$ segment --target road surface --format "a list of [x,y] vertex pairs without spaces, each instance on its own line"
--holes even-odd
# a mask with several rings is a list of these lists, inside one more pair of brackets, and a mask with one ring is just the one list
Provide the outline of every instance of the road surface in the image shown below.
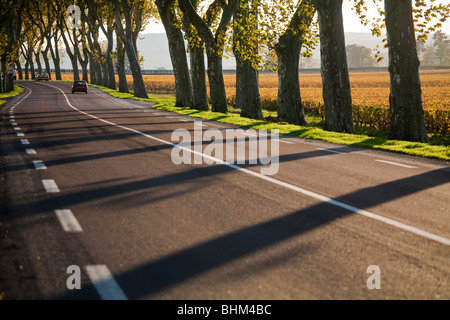
[[[375,299],[450,299],[450,168],[447,162],[337,145],[322,142],[281,136],[275,141],[279,148],[279,169],[275,175],[261,175],[261,165],[221,163],[211,164],[173,164],[174,130],[187,129],[195,141],[196,119],[153,109],[149,104],[116,99],[96,89],[90,88],[89,94],[71,94],[70,84],[57,82],[42,83],[22,82],[25,92],[1,108],[2,189],[0,238],[1,260],[0,292],[4,299],[63,299],[244,300]],[[223,133],[236,127],[215,122],[202,121],[203,133],[210,128]],[[77,284],[76,275],[80,275],[79,289],[69,286]],[[212,147],[212,143],[205,141],[202,148]],[[195,155],[175,149],[194,159]]]

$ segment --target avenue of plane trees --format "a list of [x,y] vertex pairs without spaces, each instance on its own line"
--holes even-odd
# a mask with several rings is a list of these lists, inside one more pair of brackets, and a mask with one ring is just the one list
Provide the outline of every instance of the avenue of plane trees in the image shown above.
[[[303,109],[299,81],[299,55],[308,56],[316,45],[320,43],[322,80],[325,115],[324,130],[354,133],[351,89],[348,69],[342,10],[343,0],[154,0],[113,0],[109,1],[89,0],[0,0],[0,64],[1,70],[0,93],[13,90],[11,66],[17,69],[19,79],[35,73],[35,63],[39,70],[46,70],[50,74],[50,60],[54,66],[56,81],[61,79],[61,47],[65,50],[74,70],[82,70],[81,79],[122,92],[129,92],[126,76],[127,69],[131,72],[133,80],[133,94],[138,97],[148,98],[141,71],[138,38],[149,22],[156,19],[162,22],[167,35],[176,88],[176,106],[226,113],[228,109],[222,66],[222,59],[225,53],[232,53],[236,60],[236,107],[241,110],[241,116],[263,120],[258,78],[258,70],[271,69],[278,73],[278,120],[298,125],[307,125]],[[386,29],[391,87],[390,99],[391,139],[429,142],[424,122],[417,50],[417,41],[425,40],[430,33],[438,31],[450,14],[450,5],[447,1],[429,0],[346,0],[352,2],[355,13],[360,17],[362,23],[370,26],[374,36],[381,36],[382,30]],[[378,7],[379,16],[374,17],[367,16],[367,2]],[[80,78],[80,73],[74,72],[75,81]]]

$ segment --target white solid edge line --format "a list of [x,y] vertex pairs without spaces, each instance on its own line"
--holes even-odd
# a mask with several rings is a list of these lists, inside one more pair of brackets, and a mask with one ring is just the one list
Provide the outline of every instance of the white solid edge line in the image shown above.
[[106,265],[89,265],[84,267],[88,276],[102,300],[128,300],[126,296],[122,290],[113,277]]
[[60,192],[60,191],[55,181],[50,179],[46,179],[48,180],[42,180],[42,183],[47,193],[56,193]]
[[317,148],[315,149],[319,150],[332,153],[339,154],[343,154],[346,152],[342,152],[330,149],[321,148]]
[[61,210],[55,210],[55,213],[64,231],[71,233],[75,233],[83,231],[80,225],[70,209],[63,209]]
[[[122,107],[128,108],[132,108],[132,107],[125,106],[113,100],[108,97],[101,96],[100,94],[94,91],[91,92],[93,92],[97,95],[110,101]],[[143,111],[147,113],[153,113],[153,115],[164,115],[162,114],[151,110],[147,110],[142,108],[134,108],[136,110]],[[279,139],[274,139],[274,140],[282,143],[291,144],[295,144],[295,142],[288,141]],[[183,122],[195,122],[195,120],[177,119]],[[175,119],[179,117],[180,116],[170,116],[166,115],[165,117],[172,119]],[[204,127],[209,125],[201,124],[200,125]]]
[[13,116],[14,112],[14,108],[19,104],[25,100],[32,92],[32,90],[30,88],[26,87],[24,88],[27,88],[29,91],[26,95],[21,98],[15,103],[10,107],[10,111],[9,112],[10,116]]
[[375,161],[388,164],[392,165],[397,166],[413,169],[417,169],[417,167],[403,164],[395,162],[388,161],[382,160],[378,160],[376,159]]
[[[290,144],[296,144],[293,142],[280,139],[274,139],[276,138],[272,139],[271,140],[283,143]],[[247,132],[244,132],[244,135],[259,137],[265,137],[262,135],[260,135]],[[267,135],[266,137],[268,137]]]
[[437,235],[416,227],[411,226],[383,216],[340,202],[319,194],[273,178],[236,165],[185,147],[180,146],[159,138],[149,135],[137,130],[120,125],[111,122],[89,114],[74,107],[70,102],[66,94],[59,88],[51,85],[47,85],[55,88],[62,92],[65,97],[67,104],[73,109],[87,116],[107,124],[126,130],[151,139],[171,146],[175,148],[179,148],[187,152],[198,155],[211,160],[217,164],[221,164],[256,177],[310,197],[347,210],[349,211],[398,228],[404,230],[440,243],[445,245],[450,246],[450,239]]

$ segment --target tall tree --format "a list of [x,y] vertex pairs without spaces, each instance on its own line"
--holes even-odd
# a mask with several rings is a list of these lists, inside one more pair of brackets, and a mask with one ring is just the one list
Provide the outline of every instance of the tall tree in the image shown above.
[[346,46],[348,64],[350,68],[359,68],[376,67],[376,59],[372,54],[372,50],[364,46],[356,44]]
[[[141,98],[148,98],[139,62],[138,52],[135,45],[136,39],[136,29],[132,29],[136,24],[136,20],[133,20],[133,14],[135,18],[143,14],[144,9],[147,4],[146,1],[140,0],[120,0],[114,0],[114,8],[116,29],[116,33],[124,45],[130,65],[131,72],[133,77],[134,95]],[[122,23],[124,19],[125,24]]]
[[80,80],[79,72],[78,59],[78,50],[75,46],[75,44],[78,48],[78,40],[77,23],[69,23],[67,17],[67,13],[71,14],[74,12],[68,12],[70,3],[66,0],[58,0],[51,3],[53,7],[54,11],[58,13],[57,21],[57,25],[61,32],[61,36],[63,40],[65,47],[66,52],[70,60],[72,65],[73,73],[74,80]]
[[236,6],[234,14],[234,29],[233,49],[236,60],[236,107],[241,109],[241,116],[250,118],[264,120],[261,107],[261,101],[259,89],[259,73],[252,63],[252,55],[258,55],[258,39],[257,35],[258,27],[258,8],[259,4],[257,0],[236,0]]
[[18,1],[2,1],[2,7],[0,11],[0,92],[8,92],[14,89],[13,77],[12,73],[7,73],[7,67],[13,66],[19,56],[20,39],[22,28],[22,12],[24,11],[26,4],[26,0],[20,0]]
[[29,73],[31,73],[31,79],[34,80],[35,78],[35,70],[33,58],[33,48],[37,46],[39,40],[35,36],[36,32],[35,28],[35,24],[33,24],[28,15],[24,14],[23,17],[23,29],[21,35],[21,39],[22,41],[20,49],[24,60],[25,60],[25,79],[29,81]]
[[435,48],[436,52],[436,57],[439,62],[440,67],[441,66],[450,66],[450,41],[447,36],[446,34],[441,31],[437,31],[433,36],[433,44]]
[[96,38],[92,39],[94,47],[98,57],[98,62],[103,71],[102,84],[107,87],[114,90],[116,89],[115,69],[112,57],[113,56],[114,40],[114,28],[115,24],[114,7],[110,2],[94,2],[94,0],[85,0],[89,11],[87,17],[85,13],[81,16],[87,21],[90,29],[94,30],[93,34],[98,33],[99,28],[101,29],[106,38],[106,50],[103,50],[99,40]]
[[389,68],[391,85],[390,102],[391,124],[391,132],[390,136],[392,139],[425,142],[429,141],[426,130],[423,111],[421,87],[419,73],[419,60],[417,54],[412,5],[411,0],[385,0],[385,8],[387,37],[389,53]]
[[[50,52],[54,66],[55,70],[55,74],[56,80],[62,80],[61,65],[60,48],[59,44],[60,38],[59,30],[55,28],[54,32],[52,37],[48,38],[47,40],[50,45]],[[53,41],[54,45],[51,45],[52,41],[53,38]]]
[[300,56],[305,35],[308,31],[316,11],[311,1],[305,0],[301,0],[285,31],[280,37],[275,47],[278,61],[278,117],[279,121],[285,121],[289,123],[300,125],[308,125],[305,117],[300,93],[299,72],[299,64]]
[[[96,11],[93,9],[88,9],[87,18],[85,13],[82,11],[85,16],[85,20],[89,26],[86,37],[90,55],[89,57],[90,63],[91,82],[96,85],[107,86],[108,81],[105,63],[105,59],[103,55],[103,51],[99,41],[100,35],[100,26],[101,22],[97,17]],[[89,0],[87,4],[89,8]]]
[[50,81],[52,78],[50,63],[49,58],[49,54],[50,44],[47,42],[45,46],[45,48],[41,53],[44,61],[46,73],[47,73]]
[[119,91],[120,92],[127,93],[129,92],[128,85],[126,77],[125,62],[125,49],[123,44],[120,38],[118,36],[117,38],[116,54],[117,56],[116,63],[116,67],[119,79],[118,87]]
[[183,35],[181,29],[177,25],[177,21],[175,5],[175,0],[156,0],[156,3],[160,17],[163,23],[168,41],[169,47],[169,51],[175,79],[176,99],[176,107],[190,107],[192,102],[192,89],[187,58],[185,45]]
[[[206,49],[206,54],[208,62],[208,70],[207,70],[209,82],[212,111],[216,112],[227,113],[228,109],[227,100],[223,75],[222,58],[227,32],[235,7],[235,0],[228,0],[227,2],[220,0],[215,0],[210,6],[205,19],[201,18],[192,5],[191,0],[178,0],[181,9],[195,28],[205,45]],[[222,13],[214,33],[212,26],[220,12]]]
[[343,21],[342,8],[343,0],[315,0],[315,4],[318,14],[320,36],[321,70],[323,86],[323,95],[325,111],[325,118],[324,129],[339,132],[354,132],[353,111],[350,82],[348,69]]
[[[188,41],[188,51],[190,55],[190,68],[192,91],[193,91],[192,98],[191,108],[199,110],[209,110],[209,102],[206,81],[206,71],[204,53],[205,55],[205,47],[195,28],[191,25],[189,18],[184,14],[182,18],[183,28]],[[198,2],[197,0],[191,0],[192,5],[195,10],[197,10]]]
[[[49,4],[43,5],[39,3],[30,1],[26,12],[28,18],[39,30],[41,41],[41,45],[43,45],[45,39],[45,49],[41,51],[49,78],[50,80],[52,77],[49,59],[49,52],[54,56],[52,40],[51,41],[54,30],[54,24],[55,20],[52,14],[51,6]],[[55,65],[55,69],[60,66]]]

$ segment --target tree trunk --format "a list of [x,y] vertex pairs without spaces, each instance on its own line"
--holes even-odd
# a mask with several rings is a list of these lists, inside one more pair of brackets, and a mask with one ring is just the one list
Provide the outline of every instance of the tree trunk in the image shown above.
[[56,80],[62,80],[61,70],[60,63],[60,58],[58,44],[57,42],[59,41],[57,39],[58,37],[56,32],[54,36],[55,48],[51,45],[51,38],[47,39],[48,43],[49,43],[50,51],[52,59],[55,69],[55,74]]
[[8,59],[6,54],[4,54],[1,58],[1,64],[0,62],[1,68],[1,75],[0,77],[2,82],[0,92],[6,93],[14,90],[14,86],[13,77],[12,73],[10,74],[7,73],[7,69]]
[[215,35],[212,32],[210,27],[197,13],[189,0],[179,0],[178,2],[182,11],[196,28],[206,47],[206,52],[208,63],[208,68],[207,72],[209,81],[211,102],[213,112],[227,113],[228,111],[227,100],[223,76],[222,61],[221,55],[223,51],[223,45],[221,39],[226,32],[227,27],[232,17],[235,7],[235,0],[229,0],[227,4],[222,9],[223,11],[221,19]]
[[198,110],[209,110],[209,102],[206,81],[206,70],[204,52],[204,47],[190,47],[190,55],[192,90],[193,90],[192,105],[191,107]]
[[[183,22],[184,32],[186,33],[188,41],[188,47],[190,54],[190,70],[192,90],[192,99],[191,108],[199,110],[209,110],[209,104],[206,80],[205,52],[204,45],[193,33],[194,28],[191,23],[187,15],[183,15]],[[197,0],[191,0],[193,8],[197,9]]]
[[133,86],[134,94],[136,97],[149,99],[148,97],[143,79],[141,70],[135,49],[133,47],[131,41],[125,41],[125,47],[130,64],[130,67],[133,79]]
[[[241,9],[241,3],[245,4],[249,8],[250,8],[249,0],[236,0],[234,38],[235,45],[234,49],[236,64],[236,107],[241,109],[241,116],[254,119],[264,120],[261,107],[261,101],[259,89],[259,76],[258,72],[253,66],[250,60],[243,58],[242,54],[239,50],[243,49],[252,53],[257,54],[257,48],[249,48],[248,36],[246,33],[247,29],[251,27],[250,19],[256,19],[254,12],[250,12],[255,8],[248,9]],[[249,32],[256,32],[256,30],[252,30]]]
[[299,63],[301,48],[301,39],[293,35],[292,37],[282,38],[276,47],[276,52],[278,60],[278,120],[281,122],[286,122],[297,125],[308,126],[305,116],[301,99],[299,79]]
[[[278,120],[298,125],[308,126],[304,113],[301,97],[299,78],[299,64],[304,32],[302,30],[309,27],[315,14],[315,10],[310,1],[302,0],[299,4],[295,13],[291,20],[285,33],[280,38],[275,48],[278,60]],[[293,30],[299,30],[296,32]]]
[[323,96],[325,108],[325,120],[324,129],[332,131],[353,133],[354,131],[351,91],[348,69],[343,25],[342,10],[342,4],[343,0],[328,1],[322,0],[316,0],[316,8],[318,12],[320,35],[321,65],[321,69],[323,85]]
[[119,78],[119,92],[125,93],[129,93],[127,79],[126,77],[125,60],[125,49],[122,42],[118,36],[117,39],[117,70]]
[[90,53],[90,60],[91,82],[94,84],[104,86],[102,72],[100,64],[101,56],[101,48],[98,43],[99,33],[99,26],[97,23],[96,15],[94,14],[94,10],[90,6],[88,14],[86,21],[88,22],[89,27],[87,39],[88,48]]
[[190,107],[192,100],[192,90],[184,40],[181,30],[174,26],[176,19],[174,9],[174,0],[157,0],[156,4],[158,8],[159,14],[165,29],[169,46],[169,51],[173,68],[175,78],[176,98],[176,107]]
[[102,48],[98,40],[98,33],[97,30],[94,34],[93,41],[92,45],[94,49],[94,54],[96,63],[97,77],[98,85],[102,86],[107,87],[108,83],[108,74],[106,70],[106,65],[104,61],[103,56]]
[[49,77],[49,80],[51,80],[51,69],[48,56],[49,46],[47,46],[45,50],[45,51],[42,52],[42,54],[44,61],[46,71]]
[[32,53],[30,49],[28,56],[28,62],[30,66],[31,79],[34,80],[36,79],[36,75],[34,63],[32,57]]
[[386,23],[389,53],[390,91],[391,139],[424,142],[429,142],[426,130],[423,111],[421,86],[419,72],[419,60],[417,56],[416,44],[411,0],[385,0]]
[[67,39],[63,32],[62,34],[63,40],[65,44],[66,50],[67,53],[71,61],[72,66],[73,70],[74,81],[80,80],[79,74],[78,59],[76,52],[72,53],[69,43],[67,40]]
[[5,79],[6,77],[6,92],[10,92],[14,90],[14,84],[13,77],[12,73],[10,74],[6,74]]
[[25,63],[25,72],[24,70],[25,76],[25,80],[29,80],[30,79],[29,72],[29,64],[27,60]]
[[107,82],[107,87],[111,89],[116,90],[116,82],[115,78],[114,65],[112,57],[114,38],[113,39],[114,29],[108,27],[107,32],[107,42],[108,42],[106,54],[106,60]]
[[95,68],[95,63],[93,60],[93,55],[90,51],[89,53],[89,62],[90,78],[90,82],[93,84],[98,84],[96,71]]
[[104,84],[104,79],[102,69],[101,63],[97,61],[95,63],[95,70],[97,82],[97,84],[103,86]]
[[6,66],[4,62],[6,59],[5,55],[2,55],[0,59],[0,93],[6,93]]
[[254,68],[249,60],[242,60],[240,57],[236,56],[236,67],[237,65],[236,74],[237,79],[236,96],[236,107],[241,109],[241,117],[245,117],[253,119],[264,120],[262,112],[261,101],[259,90],[259,78],[258,71]]
[[38,71],[39,73],[43,71],[42,66],[40,58],[40,51],[36,52],[33,51],[33,55],[34,54],[38,69]]
[[130,67],[132,74],[133,78],[134,96],[148,99],[148,94],[147,94],[137,54],[137,49],[134,47],[133,42],[132,26],[131,13],[126,10],[127,4],[126,6],[126,1],[122,0],[121,2],[124,9],[125,23],[126,32],[122,24],[122,18],[120,12],[120,6],[117,0],[115,2],[115,10],[116,34],[120,37],[124,44],[128,59],[130,63]]
[[78,54],[79,60],[82,70],[82,79],[87,82],[89,82],[89,74],[88,69],[89,59],[87,54],[85,53],[84,52],[85,57],[86,58],[82,59],[80,54]]
[[93,56],[91,52],[89,52],[89,69],[90,79],[92,84],[97,84],[97,75],[95,71],[95,63],[91,60],[93,60]]
[[19,60],[17,60],[16,63],[16,65],[18,77],[19,80],[23,80],[23,74],[22,67]]
[[210,93],[212,109],[213,112],[227,113],[228,111],[227,100],[224,81],[223,75],[222,58],[221,56],[209,49],[207,50],[208,70],[207,70],[210,88]]
[[300,45],[299,41],[291,41],[296,43],[285,44],[279,43],[276,49],[278,60],[278,78],[279,82],[278,87],[278,120],[282,122],[284,121],[292,124],[308,126],[308,124],[305,118],[301,98],[299,80],[299,62],[301,45]]

